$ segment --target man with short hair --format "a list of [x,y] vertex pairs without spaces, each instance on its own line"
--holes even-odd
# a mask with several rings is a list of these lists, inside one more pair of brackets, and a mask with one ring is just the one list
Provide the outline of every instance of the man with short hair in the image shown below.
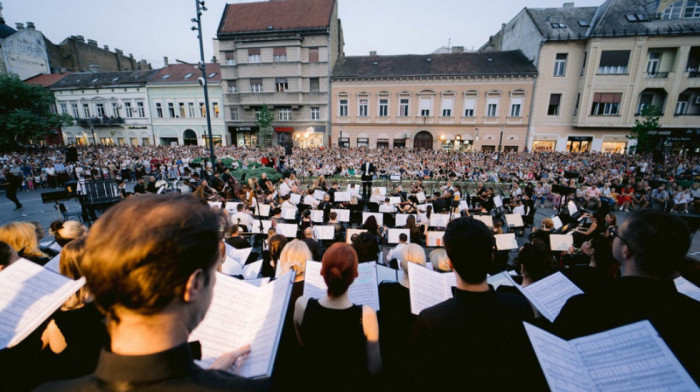
[[391,202],[390,198],[386,197],[385,196],[384,203],[380,204],[378,208],[378,211],[382,213],[391,213],[396,212],[396,208],[391,203]]
[[397,262],[397,266],[400,266],[402,261],[402,252],[405,247],[408,240],[408,236],[404,233],[399,233],[399,243],[392,249],[387,253],[386,258],[386,262],[390,262],[395,259]]
[[223,248],[222,235],[227,227],[227,219],[218,212],[190,195],[173,195],[163,196],[150,195],[123,201],[110,209],[92,226],[80,266],[96,304],[106,315],[106,326],[110,336],[110,344],[101,352],[95,372],[87,377],[43,385],[37,391],[113,391],[117,390],[182,391],[243,391],[258,390],[265,386],[262,382],[243,379],[223,371],[237,365],[250,349],[249,344],[220,357],[208,371],[194,364],[188,337],[204,318],[211,303],[217,270],[222,260]]
[[533,309],[524,297],[498,293],[490,289],[486,280],[487,272],[493,262],[494,239],[492,233],[483,222],[467,217],[450,221],[443,238],[451,266],[455,273],[456,283],[452,298],[422,311],[417,318],[411,339],[412,356],[409,361],[417,367],[411,371],[416,389],[422,391],[450,390],[547,390],[546,384],[523,326],[523,321],[533,320]]
[[304,236],[302,240],[305,242],[312,254],[313,260],[317,261],[321,261],[322,254],[321,253],[321,249],[319,243],[313,238],[314,236],[313,227],[307,227],[304,231]]
[[588,335],[643,320],[649,320],[696,382],[700,384],[700,340],[696,337],[700,324],[700,303],[678,292],[672,279],[690,247],[691,239],[688,227],[681,218],[658,210],[648,209],[632,213],[613,235],[612,253],[615,259],[622,264],[624,276],[597,291],[576,296],[569,299],[554,323],[556,332],[565,339]]
[[669,198],[668,192],[665,189],[665,184],[661,183],[658,188],[654,189],[651,193],[651,201],[653,209],[662,210],[662,211],[666,209],[666,203],[668,202]]

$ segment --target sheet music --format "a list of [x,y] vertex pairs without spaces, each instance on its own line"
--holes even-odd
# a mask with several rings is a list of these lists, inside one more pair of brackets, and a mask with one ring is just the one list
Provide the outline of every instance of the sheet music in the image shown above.
[[247,279],[243,280],[243,282],[244,282],[255,287],[261,287],[266,284],[270,281],[270,277],[263,277],[265,278]]
[[293,224],[278,223],[276,227],[277,229],[277,233],[283,235],[288,238],[294,238],[296,237],[297,229],[297,225]]
[[572,216],[578,211],[578,209],[573,201],[569,201],[567,204],[567,208],[571,217]]
[[411,313],[418,314],[424,309],[431,307],[452,297],[451,287],[456,286],[456,279],[454,273],[443,273],[432,271],[424,267],[414,263],[407,263],[408,269],[409,289],[409,293],[411,305]]
[[642,390],[695,391],[699,389],[649,321],[645,320],[595,334],[571,340],[567,342],[545,331],[526,323],[525,327],[551,390],[582,391],[633,391]]
[[506,221],[508,226],[511,227],[524,227],[524,223],[522,219],[522,215],[518,214],[505,214]]
[[263,234],[267,234],[267,232],[271,226],[273,221],[269,220],[262,220],[262,224],[263,228],[261,232],[260,227],[260,220],[253,220],[251,233]]
[[324,211],[322,210],[309,210],[310,212],[310,218],[312,222],[317,223],[323,223],[323,219]]
[[431,247],[444,247],[443,237],[445,233],[444,231],[427,231],[426,234],[426,246]]
[[502,197],[499,195],[493,197],[494,206],[498,208],[503,206]]
[[388,243],[392,244],[396,244],[399,243],[399,235],[402,233],[406,234],[407,238],[407,243],[410,243],[410,230],[408,229],[388,229]]
[[[353,304],[360,305],[367,305],[371,307],[376,311],[380,310],[379,305],[377,274],[377,266],[375,262],[367,262],[358,264],[358,276],[353,282],[348,289],[348,298]],[[327,293],[327,287],[321,275],[321,262],[307,261],[304,283],[304,296],[315,298],[323,298]]]
[[297,208],[282,208],[281,210],[283,219],[292,220],[296,219]]
[[446,227],[449,223],[450,219],[450,214],[440,213],[441,214],[436,213],[432,213],[430,217],[430,226],[433,227]]
[[395,282],[399,281],[397,270],[381,265],[377,265],[377,281],[381,283],[384,281]]
[[417,206],[417,210],[422,212],[426,212],[429,205],[430,204],[420,204],[418,205]]
[[381,196],[385,196],[386,194],[386,187],[374,187],[374,189],[378,189]]
[[674,283],[678,292],[687,296],[695,300],[700,302],[700,289],[692,283],[680,275],[678,278],[674,279]]
[[30,334],[67,300],[72,295],[86,283],[84,278],[73,280],[43,267],[26,259],[21,258],[0,272],[0,349],[12,347],[19,343]]
[[49,262],[44,265],[44,268],[48,269],[56,273],[60,273],[60,251],[56,256],[52,258]]
[[237,206],[242,203],[238,202],[227,201],[225,205],[225,210],[229,212],[230,213],[236,213],[237,211]]
[[482,221],[487,227],[492,228],[493,228],[493,219],[491,215],[474,215],[473,218]]
[[573,246],[573,236],[570,234],[550,234],[550,247],[552,251],[568,251],[569,247]]
[[514,233],[508,233],[504,234],[498,234],[494,235],[497,250],[505,250],[518,249],[519,247]]
[[559,216],[555,216],[551,218],[553,222],[553,226],[556,231],[562,227],[563,227],[563,223],[560,218]]
[[292,193],[290,195],[290,202],[296,205],[298,205],[299,204],[301,200],[301,196],[300,194]]
[[400,204],[401,202],[401,198],[399,197],[395,197],[391,196],[393,197],[389,197],[390,201],[390,204],[395,205]]
[[513,286],[515,285],[512,279],[507,271],[503,271],[497,274],[492,275],[487,278],[487,283],[492,286],[495,291],[499,286]]
[[317,239],[320,240],[333,240],[335,236],[335,227],[331,225],[327,225],[329,226],[313,226],[313,229]]
[[376,212],[363,212],[362,222],[365,223],[369,216],[375,216],[377,223],[378,227],[383,225],[383,213]]
[[190,336],[190,341],[199,340],[202,346],[202,360],[196,362],[206,369],[222,354],[249,343],[251,347],[250,355],[244,363],[235,373],[241,376],[249,378],[267,376],[271,375],[291,289],[292,273],[258,288],[253,285],[226,275],[218,274],[211,305],[204,319]]
[[259,216],[258,215],[266,217],[269,216],[270,212],[270,205],[266,204],[258,204],[260,205],[256,205],[255,212],[255,216]]
[[322,201],[324,198],[324,194],[325,196],[326,192],[322,190],[315,190],[313,194],[313,198],[317,200]]
[[569,298],[584,292],[559,271],[523,288],[521,285],[515,285],[527,298],[538,311],[547,319],[551,322],[554,321]]
[[333,209],[329,210],[332,212],[336,212],[338,216],[338,221],[341,222],[349,222],[350,220],[350,210],[344,209]]
[[366,229],[347,229],[346,232],[346,243],[350,244],[352,243],[351,239],[353,234],[360,234],[367,231]]
[[417,222],[418,217],[414,214],[405,214],[397,213],[395,216],[395,226],[397,227],[406,226],[406,223],[409,216],[414,216]]
[[351,197],[350,192],[346,192],[336,191],[334,194],[334,202],[349,202]]
[[415,194],[419,203],[423,203],[426,199],[425,193],[424,192],[420,192]]
[[208,203],[211,208],[221,208],[222,202],[213,202],[209,201]]
[[260,273],[263,261],[262,259],[261,259],[244,266],[242,271],[244,279],[248,280],[249,279],[256,279]]

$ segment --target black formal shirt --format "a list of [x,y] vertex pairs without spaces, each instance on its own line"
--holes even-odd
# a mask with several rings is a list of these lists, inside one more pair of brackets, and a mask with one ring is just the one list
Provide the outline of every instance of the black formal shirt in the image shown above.
[[411,363],[418,366],[408,374],[413,378],[413,387],[419,391],[506,390],[547,390],[546,382],[523,326],[523,321],[531,322],[533,318],[532,308],[525,298],[491,291],[483,292],[472,292],[455,289],[453,298],[422,311],[417,318],[411,338]]
[[239,236],[235,237],[230,237],[225,239],[225,242],[229,245],[237,249],[241,249],[250,248],[251,244],[244,238],[243,238]]
[[185,343],[172,349],[150,355],[132,356],[124,356],[113,353],[105,349],[101,352],[97,368],[92,375],[72,380],[45,384],[36,389],[37,392],[46,392],[77,391],[81,392],[118,391],[142,391],[147,392],[172,391],[260,391],[268,389],[268,382],[248,380],[219,370],[205,370],[194,364],[189,343]]

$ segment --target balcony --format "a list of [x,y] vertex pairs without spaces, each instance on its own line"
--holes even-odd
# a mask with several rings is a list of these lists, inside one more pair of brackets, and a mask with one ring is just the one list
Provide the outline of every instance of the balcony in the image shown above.
[[107,118],[107,117],[102,118],[98,117],[91,118],[77,118],[76,121],[77,124],[83,126],[106,126],[124,124],[124,119],[120,117],[111,117]]
[[653,72],[651,73],[647,72],[646,75],[647,78],[651,78],[662,79],[668,78],[669,74],[669,72]]
[[418,124],[433,124],[434,122],[434,117],[432,116],[416,116],[415,119],[415,123]]

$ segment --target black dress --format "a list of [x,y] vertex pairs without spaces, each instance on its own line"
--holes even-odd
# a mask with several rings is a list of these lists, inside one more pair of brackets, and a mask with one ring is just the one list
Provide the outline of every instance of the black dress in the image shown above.
[[301,362],[302,362],[301,349],[298,343],[293,320],[294,310],[297,299],[303,295],[304,280],[298,282],[294,282],[288,305],[282,333],[279,344],[272,376],[275,391],[293,391],[297,389],[296,381],[302,373]]
[[309,384],[297,390],[330,391],[355,391],[366,390],[369,377],[367,366],[366,339],[362,323],[362,306],[354,305],[346,309],[329,309],[320,305],[317,299],[310,299],[307,304],[300,329],[305,346],[303,350],[305,370],[302,379]]
[[[380,310],[378,313],[380,344],[384,378],[395,384],[407,379],[401,370],[405,368],[404,362],[408,356],[409,339],[417,316],[411,313],[409,289],[396,282],[384,282],[379,285]],[[401,385],[402,389],[406,387]]]

